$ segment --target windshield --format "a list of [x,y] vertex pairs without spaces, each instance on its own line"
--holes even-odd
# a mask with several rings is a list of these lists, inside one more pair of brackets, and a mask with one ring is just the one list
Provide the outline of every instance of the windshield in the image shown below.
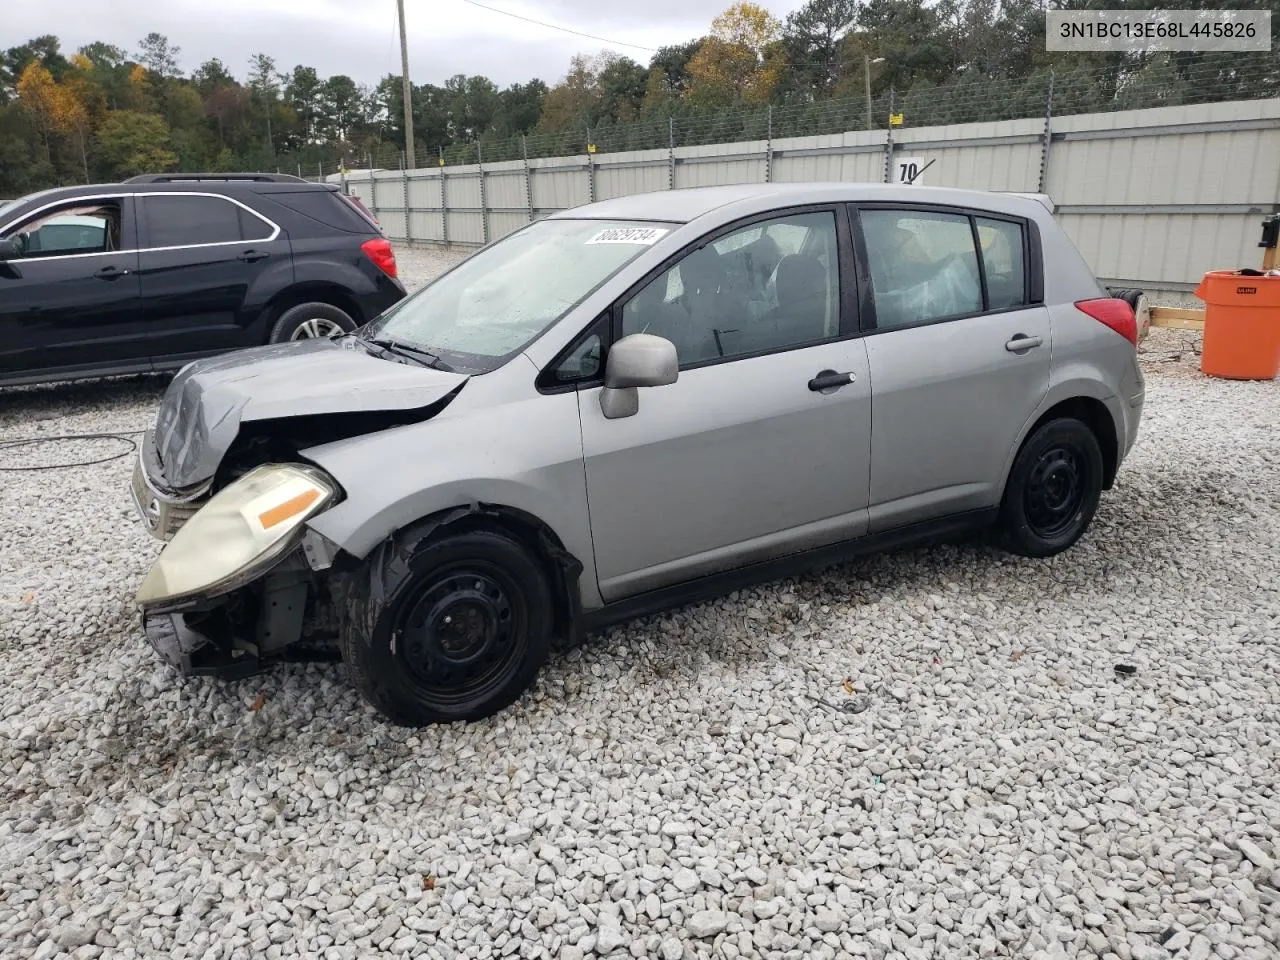
[[360,333],[365,340],[391,341],[431,353],[459,372],[486,372],[497,368],[516,352],[524,348],[630,261],[670,231],[671,226],[617,221],[558,219],[538,221],[475,255],[371,323]]

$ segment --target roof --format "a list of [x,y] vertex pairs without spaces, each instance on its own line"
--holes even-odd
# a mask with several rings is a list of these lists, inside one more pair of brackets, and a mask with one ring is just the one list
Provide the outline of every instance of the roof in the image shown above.
[[817,203],[868,201],[896,202],[911,201],[1025,214],[1026,202],[1031,201],[1052,208],[1051,201],[1039,195],[1002,193],[900,184],[832,182],[828,183],[755,183],[720,186],[685,188],[625,196],[564,210],[550,216],[562,219],[609,219],[688,223],[722,207],[733,206],[767,209],[771,207]]
[[16,198],[3,208],[6,221],[12,216],[24,216],[32,210],[53,203],[106,196],[167,192],[185,192],[241,194],[246,191],[265,194],[311,190],[337,192],[341,188],[336,184],[293,180],[287,181],[278,180],[273,176],[270,181],[252,180],[175,180],[171,182],[142,182],[136,179],[118,183],[94,184],[47,189]]

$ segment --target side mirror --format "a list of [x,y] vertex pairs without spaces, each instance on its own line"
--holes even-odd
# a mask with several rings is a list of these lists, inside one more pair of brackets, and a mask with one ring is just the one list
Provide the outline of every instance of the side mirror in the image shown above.
[[21,258],[25,252],[24,234],[16,234],[5,239],[0,239],[0,261],[5,261]]
[[649,334],[640,333],[624,337],[615,343],[609,350],[605,373],[605,385],[600,395],[600,403],[603,415],[610,420],[635,415],[638,411],[638,388],[660,386],[676,383],[678,375],[678,358],[675,346],[667,339]]

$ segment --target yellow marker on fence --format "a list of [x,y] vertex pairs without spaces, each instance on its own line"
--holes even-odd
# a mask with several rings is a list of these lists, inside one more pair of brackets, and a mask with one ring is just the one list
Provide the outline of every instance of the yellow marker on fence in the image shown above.
[[889,115],[889,123],[891,127],[899,127],[903,125],[904,121],[904,115],[901,113],[894,113]]
[[587,148],[587,152],[590,154],[595,154],[597,151],[596,145],[593,143],[588,143]]

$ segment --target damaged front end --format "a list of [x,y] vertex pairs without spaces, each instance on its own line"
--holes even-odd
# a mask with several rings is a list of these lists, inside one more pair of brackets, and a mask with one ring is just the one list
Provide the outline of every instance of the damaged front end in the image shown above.
[[159,653],[185,673],[237,676],[248,674],[304,637],[306,623],[323,622],[324,592],[317,581],[318,568],[328,569],[337,551],[304,526],[308,519],[335,503],[342,495],[336,483],[320,470],[304,464],[267,464],[252,469],[213,496],[173,536],[136,593],[148,638]]
[[430,419],[446,407],[466,383],[467,376],[380,359],[351,339],[251,349],[191,364],[177,375],[164,396],[155,426],[144,438],[130,487],[143,526],[167,544],[136,594],[151,646],[183,673],[233,678],[253,674],[273,660],[330,658],[337,625],[327,583],[339,549],[306,526],[308,521],[346,496],[336,482],[302,455],[308,447]]

